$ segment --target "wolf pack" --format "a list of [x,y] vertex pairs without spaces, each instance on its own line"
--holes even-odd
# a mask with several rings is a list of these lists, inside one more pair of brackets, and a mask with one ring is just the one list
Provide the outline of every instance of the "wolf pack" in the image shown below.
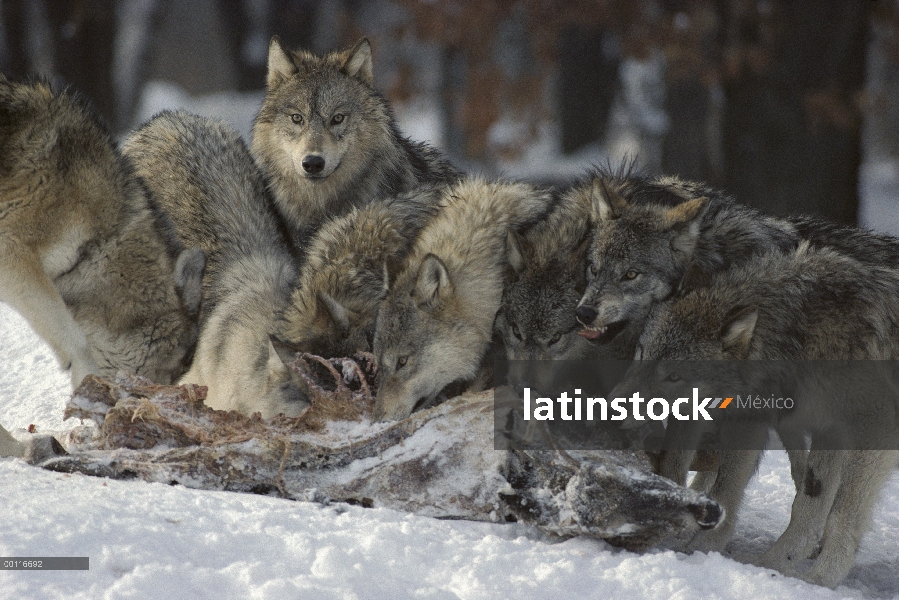
[[[401,136],[387,101],[374,89],[371,47],[365,38],[350,49],[321,56],[286,49],[276,37],[270,42],[266,96],[255,120],[250,146],[222,122],[180,111],[164,111],[131,133],[119,147],[84,99],[37,82],[0,81],[0,300],[12,306],[48,344],[76,387],[88,373],[111,376],[124,369],[163,384],[192,383],[207,386],[210,408],[295,417],[309,404],[303,382],[291,365],[301,351],[335,358],[368,351],[376,357],[378,378],[374,420],[401,420],[444,399],[447,393],[490,387],[495,356],[517,360],[598,359],[899,359],[899,239],[808,217],[783,218],[762,214],[703,184],[668,176],[646,176],[627,168],[594,168],[566,188],[550,189],[519,181],[490,179],[463,174],[433,148]],[[788,528],[766,553],[746,560],[832,588],[847,575],[883,484],[899,460],[897,450],[816,450],[832,422],[809,416],[786,427],[764,422],[746,435],[801,433],[811,446],[789,453],[796,494]],[[719,501],[727,513],[721,526],[695,535],[686,551],[723,551],[732,534],[744,491],[758,465],[761,451],[721,450],[716,471],[700,473],[691,483]],[[659,459],[659,473],[685,486],[693,453],[672,449]],[[863,435],[875,421],[891,424],[885,435],[898,435],[899,405],[889,403],[851,429]],[[0,455],[21,455],[23,445],[0,427]]]

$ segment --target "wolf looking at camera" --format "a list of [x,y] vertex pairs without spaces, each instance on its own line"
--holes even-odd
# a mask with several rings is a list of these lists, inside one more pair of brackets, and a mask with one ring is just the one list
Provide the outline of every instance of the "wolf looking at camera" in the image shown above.
[[271,40],[268,59],[267,92],[253,127],[252,153],[266,174],[277,206],[292,231],[294,242],[302,249],[308,242],[307,236],[327,217],[345,214],[354,206],[406,192],[420,185],[449,183],[458,179],[459,172],[434,149],[422,143],[413,142],[401,135],[387,101],[374,89],[371,50],[368,40],[363,38],[351,49],[319,56],[303,51],[287,51],[276,36]]

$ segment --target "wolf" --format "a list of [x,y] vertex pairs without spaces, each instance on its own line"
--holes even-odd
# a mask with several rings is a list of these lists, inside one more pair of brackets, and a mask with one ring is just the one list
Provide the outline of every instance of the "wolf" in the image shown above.
[[[517,386],[551,386],[552,369],[546,360],[631,359],[639,330],[618,337],[612,344],[597,343],[577,334],[582,327],[575,317],[575,309],[586,288],[586,253],[593,235],[591,212],[593,187],[599,183],[594,181],[587,184],[577,183],[561,194],[557,208],[523,234],[513,233],[510,262],[514,270],[513,279],[505,286],[501,308],[497,316],[496,327],[503,341],[506,359],[510,361],[509,379]],[[543,373],[540,367],[546,365],[549,372]]]
[[363,38],[351,49],[319,56],[303,51],[288,51],[275,36],[269,46],[266,95],[254,123],[251,148],[254,156],[266,174],[276,205],[292,231],[295,244],[304,249],[309,234],[327,217],[344,215],[354,206],[409,191],[423,184],[451,183],[459,179],[460,173],[434,149],[422,143],[413,142],[401,135],[387,101],[374,89],[371,50],[368,40]]
[[[663,363],[637,362],[619,389],[632,388],[637,380],[655,396],[673,398],[686,395],[687,388],[706,385],[735,390],[749,386],[771,390],[784,383],[814,390],[814,385],[833,385],[833,375],[821,382],[820,374],[792,374],[780,366],[754,370],[754,380],[746,382],[747,371],[718,362],[713,373],[701,372],[705,367],[677,361],[692,359],[723,361],[795,360],[812,361],[856,360],[895,361],[899,355],[899,274],[892,268],[865,264],[827,247],[813,247],[805,240],[792,252],[773,251],[713,277],[711,281],[653,309],[639,342],[642,358]],[[836,430],[846,437],[846,447],[896,448],[899,443],[899,383],[894,372],[885,374],[889,388],[897,391],[888,398],[866,392],[870,376],[848,382],[845,395],[821,393],[827,400],[799,403],[787,414],[754,423],[743,419],[734,427],[723,421],[728,436],[738,436],[761,449],[769,427],[788,427],[811,434],[811,445],[802,484],[795,497],[790,525],[772,548],[754,562],[795,575],[795,560],[807,558],[820,541],[822,550],[811,569],[799,576],[806,581],[834,588],[852,567],[856,551],[878,493],[899,456],[896,450],[822,450]],[[710,493],[725,507],[725,522],[716,530],[701,533],[690,543],[693,550],[721,550],[731,535],[744,489],[756,469],[761,451],[722,451],[719,472]]]
[[695,276],[717,273],[773,249],[790,250],[798,245],[798,234],[791,224],[736,203],[730,197],[697,183],[683,181],[673,177],[646,178],[629,174],[612,174],[598,172],[593,180],[592,217],[597,224],[587,259],[588,286],[576,309],[577,318],[584,326],[583,336],[589,339],[608,343],[632,324],[643,324],[653,305],[674,296],[688,271]]
[[196,342],[198,313],[205,256],[200,249],[185,249],[177,240],[170,220],[141,184],[130,161],[120,153],[110,134],[85,102],[69,93],[56,93],[47,82],[17,83],[0,76],[0,298],[15,308],[50,346],[63,368],[70,371],[73,388],[89,373],[111,376],[121,369],[134,372],[168,385],[184,372]]
[[509,275],[510,231],[524,232],[553,209],[558,200],[553,194],[524,183],[490,182],[477,178],[471,178],[441,190],[441,210],[424,228],[398,274],[389,281],[387,295],[378,312],[373,347],[378,364],[380,380],[373,419],[378,420],[400,420],[412,413],[422,399],[425,404],[432,402],[445,387],[454,382],[471,382],[477,377],[482,360],[492,344],[494,321],[502,299],[502,292]]
[[327,221],[314,236],[307,250],[301,276],[295,285],[279,326],[280,335],[275,346],[286,360],[300,351],[330,357],[350,356],[360,351],[371,352],[377,311],[386,294],[387,277],[406,257],[421,230],[439,211],[439,188],[429,188],[353,208],[347,215]]
[[203,249],[209,258],[203,282],[200,336],[194,360],[180,381],[208,386],[206,405],[219,410],[234,410],[247,414],[258,412],[266,419],[281,413],[294,417],[307,405],[296,375],[281,359],[269,337],[279,333],[280,315],[285,308],[298,275],[298,266],[266,191],[263,176],[239,135],[221,122],[180,111],[164,111],[133,132],[124,143],[124,152],[133,160],[138,173],[172,219],[182,244]]

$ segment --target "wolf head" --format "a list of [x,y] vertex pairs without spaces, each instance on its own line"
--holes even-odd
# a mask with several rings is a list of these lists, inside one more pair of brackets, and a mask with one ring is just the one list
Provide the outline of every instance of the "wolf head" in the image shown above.
[[601,343],[610,341],[631,325],[643,322],[654,304],[671,295],[677,288],[693,255],[709,200],[705,197],[694,198],[672,205],[650,202],[632,203],[598,177],[592,183],[594,220],[598,223],[587,258],[588,286],[576,309],[577,319],[586,327],[580,335]]
[[[371,52],[368,40],[363,38],[352,49],[319,57],[304,51],[288,52],[276,36],[270,43],[268,63],[267,93],[254,125],[252,148],[254,155],[271,177],[281,209],[292,224],[323,216],[329,202],[362,174],[373,158],[387,151],[379,146],[392,122],[387,104],[372,88],[373,78]],[[296,205],[296,195],[309,199],[305,206]],[[280,201],[286,197],[294,200],[289,207]]]
[[457,296],[452,277],[443,261],[435,254],[428,254],[415,269],[406,272],[415,276],[401,278],[390,291],[378,314],[374,340],[374,352],[378,360],[380,381],[373,418],[380,421],[404,419],[418,407],[432,402],[446,386],[458,380],[471,380],[476,376],[483,352],[478,352],[477,348],[486,348],[492,334],[475,325],[468,312],[473,309]]
[[535,255],[536,249],[524,236],[512,233],[512,249],[510,262],[515,272],[513,279],[504,289],[502,306],[496,318],[495,328],[502,338],[507,360],[511,361],[509,377],[514,385],[526,382],[533,387],[538,385],[531,380],[534,373],[519,372],[525,369],[534,369],[534,361],[587,359],[594,355],[595,346],[577,333],[582,328],[575,317],[574,310],[586,286],[584,263],[589,237],[576,248],[565,248],[557,256],[544,260]]
[[326,222],[310,243],[303,272],[283,316],[281,329],[283,341],[298,351],[333,357],[351,356],[360,350],[371,352],[377,311],[387,292],[388,272],[396,272],[421,230],[438,210],[437,189],[423,189],[413,193],[375,202],[353,209],[349,214]]
[[[744,359],[749,356],[759,314],[757,306],[749,304],[726,305],[707,290],[697,290],[673,301],[659,305],[652,310],[637,346],[635,362],[624,378],[609,395],[613,397],[628,397],[637,391],[647,398],[661,397],[672,400],[691,396],[693,388],[698,388],[704,396],[733,394],[745,387],[747,376],[757,376],[758,366],[744,373],[740,364],[730,359]],[[647,423],[631,419],[622,424],[626,428],[638,427]]]
[[306,352],[326,357],[338,357],[351,356],[358,351],[371,351],[376,312],[379,298],[372,298],[370,302],[352,307],[347,304],[351,298],[343,298],[343,303],[323,290],[303,292],[299,287],[294,293],[290,304],[285,312],[281,332],[281,341],[294,352]]

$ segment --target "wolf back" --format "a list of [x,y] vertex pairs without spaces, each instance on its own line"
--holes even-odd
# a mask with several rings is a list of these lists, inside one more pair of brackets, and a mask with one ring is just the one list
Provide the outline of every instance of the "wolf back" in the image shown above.
[[420,185],[449,183],[458,180],[459,172],[434,149],[424,144],[410,141],[400,134],[388,103],[373,87],[371,50],[368,40],[363,38],[352,49],[320,56],[304,51],[287,51],[276,36],[269,46],[267,93],[254,123],[252,153],[266,174],[277,206],[291,229],[295,243],[304,248],[308,234],[318,228],[324,218],[345,214],[354,206],[409,191]]
[[66,93],[55,93],[47,83],[16,84],[0,76],[0,257],[0,300],[10,303],[51,347],[65,370],[70,368],[74,387],[90,372],[112,377],[121,368],[167,384],[183,373],[196,340],[196,323],[205,258],[201,250],[183,250],[166,215],[147,194],[127,158],[121,155],[109,134],[85,103]]
[[287,304],[298,270],[288,242],[282,237],[277,218],[268,200],[263,178],[244,143],[234,131],[219,122],[180,111],[160,113],[130,136],[124,146],[149,188],[172,217],[183,243],[205,249],[209,257],[209,268],[204,278],[200,341],[191,368],[181,381],[209,386],[207,404],[213,408],[251,413],[259,410],[265,418],[280,413],[296,415],[305,405],[293,373],[277,354],[269,338],[278,333],[279,316]]

